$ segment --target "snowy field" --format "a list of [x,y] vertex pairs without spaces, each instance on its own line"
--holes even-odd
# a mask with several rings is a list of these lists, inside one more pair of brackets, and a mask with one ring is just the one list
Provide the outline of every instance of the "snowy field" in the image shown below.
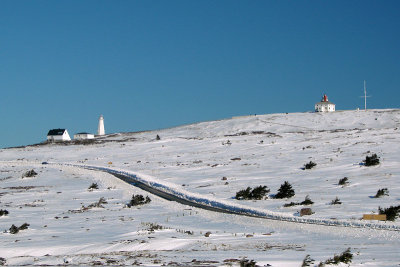
[[[164,200],[130,185],[107,173],[51,164],[42,166],[41,162],[48,162],[93,165],[125,170],[204,197],[229,203],[298,217],[300,208],[310,207],[314,213],[300,218],[339,220],[349,222],[361,222],[363,214],[378,213],[378,207],[400,206],[400,110],[372,110],[368,111],[340,111],[329,114],[305,113],[258,115],[201,123],[156,131],[114,134],[105,137],[92,144],[51,144],[0,150],[0,209],[9,211],[9,215],[0,217],[0,262],[10,265],[89,265],[102,264],[106,265],[185,266],[238,266],[241,259],[253,260],[260,266],[300,266],[307,254],[318,264],[349,248],[353,254],[352,266],[398,266],[400,262],[400,231],[394,231],[311,225],[276,221],[212,212]],[[249,186],[253,188],[263,184],[270,189],[269,198],[262,200],[235,200],[236,192]],[[296,192],[295,196],[289,199],[273,199],[283,181],[288,181]],[[148,195],[152,201],[145,205],[127,208],[126,204],[133,194]],[[371,153],[376,153],[380,158],[379,166],[367,167],[360,164]],[[308,194],[314,205],[283,207],[286,203],[303,201]],[[18,226],[29,223],[29,228],[12,235],[8,230],[13,224]],[[374,197],[378,189],[387,188],[390,195],[379,198]],[[400,227],[400,218],[393,222],[373,222],[379,224]],[[22,177],[25,172],[33,168],[38,174],[32,178]],[[307,170],[302,169],[310,160],[318,164],[315,168]],[[348,177],[348,185],[338,185],[339,180]],[[99,189],[87,190],[92,183],[98,183]],[[336,197],[343,203],[338,205],[330,205]],[[106,201],[96,207],[91,207],[102,198]]]

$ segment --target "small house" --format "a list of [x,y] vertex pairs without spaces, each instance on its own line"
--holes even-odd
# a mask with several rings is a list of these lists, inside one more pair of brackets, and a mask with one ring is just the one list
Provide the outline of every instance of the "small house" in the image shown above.
[[315,104],[315,112],[334,112],[335,110],[335,104],[331,102],[328,101],[328,98],[326,94],[324,94],[321,101]]
[[67,130],[65,129],[53,129],[49,131],[47,135],[47,141],[54,141],[52,142],[59,141],[70,141],[71,139],[69,135]]
[[85,132],[81,132],[83,133],[78,133],[74,135],[74,139],[79,140],[94,139],[94,134],[87,133]]

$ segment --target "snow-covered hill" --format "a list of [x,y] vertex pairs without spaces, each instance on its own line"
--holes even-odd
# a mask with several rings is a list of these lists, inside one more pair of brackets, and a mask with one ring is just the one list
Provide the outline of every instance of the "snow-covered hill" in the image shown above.
[[[173,262],[188,265],[221,265],[248,257],[260,265],[287,266],[299,266],[308,253],[318,263],[351,247],[354,253],[353,266],[392,266],[399,263],[399,232],[362,229],[353,229],[303,225],[250,218],[206,211],[167,201],[151,195],[152,202],[138,208],[123,208],[133,193],[148,194],[108,174],[74,168],[39,164],[49,162],[94,165],[126,170],[202,196],[249,207],[297,216],[302,206],[282,207],[286,203],[303,201],[307,195],[315,202],[310,206],[314,213],[308,218],[359,221],[364,213],[378,213],[378,207],[400,206],[400,155],[399,151],[400,129],[400,110],[371,110],[366,111],[340,111],[333,113],[307,113],[255,115],[189,125],[156,131],[114,134],[105,137],[92,144],[52,144],[0,150],[0,209],[7,209],[10,215],[0,217],[0,230],[7,230],[13,224],[30,223],[30,228],[17,234],[1,233],[0,254],[10,264],[56,264],[65,262],[87,264],[95,262],[128,264],[139,263],[157,266]],[[236,192],[249,186],[254,187],[265,184],[271,190],[269,199],[254,201],[234,199]],[[280,200],[271,198],[285,180],[293,186],[296,194],[293,198]],[[360,164],[371,153],[376,153],[380,158],[379,166],[367,167]],[[101,196],[109,202],[102,208],[93,208],[82,211],[82,207],[98,201]],[[40,172],[35,178],[21,178],[23,172],[32,168]],[[374,199],[377,189],[387,188],[390,195]],[[301,169],[310,160],[318,165],[309,171]],[[100,185],[99,190],[87,191],[88,187],[94,181]],[[344,177],[348,178],[348,185],[342,187],[337,183]],[[161,225],[162,229],[147,231],[150,225]],[[330,205],[336,197],[342,201],[341,205]],[[399,221],[378,223],[400,226]],[[208,238],[203,235],[207,232],[212,232]]]

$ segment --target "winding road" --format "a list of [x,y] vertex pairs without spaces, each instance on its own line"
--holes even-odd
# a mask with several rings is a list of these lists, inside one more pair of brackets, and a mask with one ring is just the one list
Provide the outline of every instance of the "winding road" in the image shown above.
[[64,165],[91,170],[105,172],[111,174],[127,183],[140,188],[150,193],[170,201],[174,201],[182,204],[191,206],[216,212],[232,214],[266,219],[306,224],[313,224],[327,226],[345,227],[362,228],[382,230],[400,231],[400,227],[391,223],[377,223],[365,221],[343,220],[319,219],[306,218],[280,213],[245,207],[243,206],[203,197],[184,190],[171,187],[160,182],[150,181],[139,176],[139,175],[125,171],[102,167],[85,165],[81,165],[61,164]]
[[232,214],[243,216],[253,217],[271,220],[304,224],[319,225],[335,227],[346,227],[370,229],[396,231],[400,231],[400,226],[390,222],[377,222],[349,220],[316,219],[296,216],[290,214],[274,212],[266,210],[261,210],[256,208],[252,208],[226,201],[208,198],[201,195],[190,192],[171,184],[167,184],[159,180],[152,178],[141,177],[140,175],[130,172],[113,168],[80,164],[37,162],[6,162],[27,165],[40,165],[45,164],[53,167],[57,166],[62,168],[68,167],[104,172],[110,174],[127,183],[142,189],[150,193],[170,201],[174,201],[182,204],[216,212]]

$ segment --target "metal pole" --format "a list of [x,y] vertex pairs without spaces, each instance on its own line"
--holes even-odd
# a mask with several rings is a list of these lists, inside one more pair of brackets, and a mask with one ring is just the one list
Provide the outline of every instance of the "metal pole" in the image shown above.
[[364,79],[364,91],[365,105],[365,112],[367,110],[366,103],[367,96],[366,91],[366,82]]

